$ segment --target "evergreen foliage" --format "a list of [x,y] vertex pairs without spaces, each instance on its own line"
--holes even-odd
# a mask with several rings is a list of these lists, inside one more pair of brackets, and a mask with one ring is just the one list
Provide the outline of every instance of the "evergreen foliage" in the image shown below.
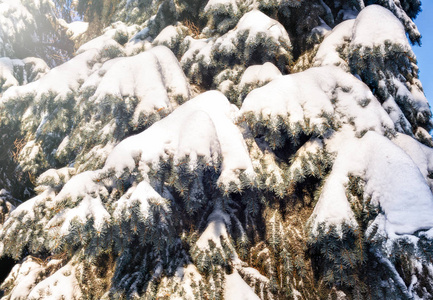
[[[5,22],[19,21],[10,31],[0,30],[0,110],[0,258],[0,267],[10,272],[0,285],[1,299],[314,299],[430,299],[433,295],[433,150],[431,113],[418,78],[418,68],[406,34],[413,44],[421,40],[413,21],[420,9],[421,1],[239,0],[115,0],[109,1],[29,0],[13,1],[0,2],[0,15],[12,14]],[[38,42],[68,35],[68,45],[42,45]],[[77,15],[88,23],[74,31],[72,22]],[[52,53],[62,53],[65,63],[51,58]],[[22,46],[32,36],[37,37],[31,47]],[[384,27],[377,27],[377,19],[383,20]]]

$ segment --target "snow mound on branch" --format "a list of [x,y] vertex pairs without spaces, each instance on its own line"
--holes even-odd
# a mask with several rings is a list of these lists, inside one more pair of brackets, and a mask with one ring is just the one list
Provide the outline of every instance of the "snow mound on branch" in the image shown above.
[[125,50],[122,45],[126,44],[133,35],[139,31],[139,27],[135,25],[128,26],[121,21],[112,24],[105,29],[103,34],[95,38],[84,44],[77,50],[77,54],[90,50],[95,49],[109,56],[115,53],[120,53],[115,56],[121,56],[125,54]]
[[29,57],[22,60],[25,66],[26,76],[27,81],[24,83],[32,82],[38,80],[44,76],[44,75],[50,71],[49,67],[45,61],[39,58],[33,57]]
[[39,79],[49,71],[49,67],[47,65],[42,59],[30,57],[22,60],[18,59],[11,59],[3,56],[0,60],[0,93],[4,92],[8,89],[13,86],[19,86]]
[[[365,47],[373,48],[377,46],[382,46],[383,48],[386,41],[390,41],[394,44],[399,44],[406,50],[411,50],[407,40],[404,27],[400,21],[387,9],[378,5],[370,5],[362,10],[357,17],[354,25],[353,32],[352,46],[357,45],[361,45]],[[382,24],[378,30],[378,19]],[[381,49],[384,51],[387,49]]]
[[225,278],[224,299],[253,300],[260,299],[254,292],[252,288],[245,282],[236,270],[231,274],[229,275],[225,274]]
[[331,172],[326,181],[317,204],[310,219],[313,231],[322,223],[339,226],[343,223],[357,227],[355,217],[346,195],[346,188],[349,174],[360,177],[365,181],[364,194],[364,199],[371,198],[371,204],[381,208],[384,218],[380,216],[387,234],[392,237],[396,234],[411,234],[419,230],[429,229],[433,227],[433,195],[423,175],[418,167],[410,157],[390,140],[375,132],[368,132],[360,139],[353,136],[349,128],[334,135],[344,135],[336,138],[339,150]]
[[58,298],[72,300],[82,297],[80,289],[77,289],[78,283],[76,277],[76,271],[72,261],[62,267],[62,261],[58,259],[53,259],[47,262],[42,261],[29,255],[22,263],[15,265],[13,269],[2,285],[3,288],[12,289],[8,295],[12,299],[39,299],[42,297],[46,299]]
[[136,183],[130,188],[128,190],[115,204],[115,209],[113,215],[113,220],[116,222],[120,222],[123,220],[130,218],[134,207],[137,205],[139,209],[140,217],[145,220],[148,216],[149,210],[149,200],[162,200],[161,197],[152,187],[147,181],[142,181],[136,185]]
[[[40,247],[40,245],[44,243],[44,239],[41,237],[40,232],[35,232],[27,229],[33,227],[36,222],[40,226],[47,221],[47,216],[41,217],[42,208],[47,200],[48,202],[55,197],[55,193],[53,189],[46,189],[40,194],[24,202],[13,211],[3,225],[0,231],[0,255],[4,255],[6,250],[10,256],[18,259],[21,254],[22,244],[16,242],[18,240],[25,244],[32,240],[33,242],[32,249],[36,249]],[[8,245],[8,249],[5,249],[5,245]]]
[[8,295],[13,299],[28,299],[27,297],[38,277],[44,270],[43,266],[35,259],[31,257],[27,257],[21,264],[16,264],[4,282],[1,287],[6,286],[9,282],[14,283],[13,288]]
[[404,134],[398,133],[392,141],[406,152],[412,159],[419,169],[423,176],[425,180],[429,185],[433,191],[433,179],[428,176],[433,172],[433,149],[422,144],[413,138],[409,136]]
[[181,289],[184,293],[183,295],[178,297],[174,296],[173,299],[177,300],[184,299],[195,299],[194,294],[193,288],[190,286],[195,284],[198,286],[202,276],[197,269],[194,264],[189,264],[185,267],[179,267],[176,271],[174,278],[175,281],[178,282],[181,287]]
[[88,29],[89,23],[87,22],[80,21],[76,21],[69,23],[62,19],[59,19],[58,21],[60,25],[64,27],[67,31],[66,33],[70,38],[72,40],[76,40],[80,38]]
[[[77,206],[73,208],[66,208],[60,213],[54,216],[46,226],[46,229],[51,229],[52,241],[58,242],[57,240],[69,234],[71,229],[71,225],[76,222],[80,224],[87,224],[91,219],[93,228],[99,235],[106,227],[111,218],[110,214],[107,211],[101,200],[100,196],[93,197],[87,194],[85,194]],[[64,201],[63,195],[58,194],[59,198]],[[56,248],[55,244],[50,246],[54,249]],[[86,186],[85,184],[80,186]]]
[[202,250],[206,250],[210,248],[209,241],[213,242],[216,248],[222,248],[221,242],[221,238],[228,239],[228,235],[227,231],[226,224],[230,224],[228,215],[225,214],[219,210],[215,210],[208,218],[208,223],[206,228],[197,241],[196,244],[197,247]]
[[[80,82],[83,82],[90,74],[89,64],[97,60],[99,53],[95,50],[93,51],[88,51],[78,55],[67,62],[51,70],[44,76],[38,80],[23,86],[17,87],[12,87],[7,90],[2,97],[1,102],[5,102],[13,99],[24,98],[30,94],[34,99],[34,105],[38,103],[45,96],[54,95],[54,101],[61,101],[74,94],[77,93],[81,85]],[[57,83],[53,86],[53,82]]]
[[207,49],[207,47],[210,41],[209,39],[195,39],[188,35],[185,39],[184,44],[185,42],[189,44],[188,50],[184,53],[180,61],[181,65],[183,66],[190,62],[194,61],[197,55],[205,56],[205,52],[200,52],[204,49]]
[[209,0],[204,9],[204,12],[207,13],[216,11],[217,12],[223,12],[221,11],[231,14],[229,15],[237,14],[239,10],[238,5],[238,1],[236,0]]
[[46,185],[53,186],[59,186],[70,180],[70,178],[74,175],[76,171],[75,168],[71,168],[65,167],[64,168],[58,169],[50,169],[46,171],[37,178],[37,184],[39,189],[41,185],[42,186]]
[[[377,5],[370,5],[361,11],[357,18],[353,27],[352,38],[347,47],[346,53],[352,72],[357,74],[364,82],[373,87],[378,98],[394,121],[396,130],[412,136],[415,131],[416,137],[421,141],[427,141],[431,138],[423,129],[430,130],[433,126],[431,120],[431,114],[427,99],[422,91],[422,86],[418,79],[418,69],[416,65],[416,58],[406,37],[404,26],[396,16],[384,7]],[[383,20],[384,26],[376,26],[375,20]]]
[[267,62],[262,65],[253,65],[247,68],[243,74],[240,81],[239,86],[241,88],[246,85],[249,84],[265,82],[271,81],[276,78],[282,75],[279,69],[273,64],[269,62]]
[[313,66],[317,67],[321,66],[330,65],[340,66],[346,70],[349,70],[348,64],[345,60],[341,58],[340,54],[338,51],[346,42],[352,38],[353,27],[356,20],[347,20],[339,24],[328,34],[320,45],[318,50],[314,59]]
[[249,176],[253,176],[252,164],[241,133],[233,122],[237,110],[235,106],[231,105],[222,93],[211,91],[202,94],[182,105],[171,114],[162,120],[156,123],[140,134],[126,139],[117,145],[107,159],[104,169],[114,169],[119,177],[126,170],[134,170],[137,160],[142,168],[150,163],[156,170],[160,160],[166,160],[172,156],[175,163],[179,163],[188,155],[191,168],[195,168],[200,157],[208,164],[216,166],[222,159],[222,168],[219,182],[226,184],[233,182],[239,183],[238,176],[242,170]]
[[266,85],[251,92],[246,98],[240,110],[240,115],[244,117],[252,128],[259,126],[265,126],[268,130],[272,144],[273,136],[281,129],[295,137],[302,131],[309,133],[313,132],[322,135],[330,128],[338,124],[329,124],[330,115],[340,123],[352,123],[358,135],[369,130],[374,130],[382,133],[393,128],[394,125],[371,92],[368,87],[352,75],[344,72],[340,68],[327,66],[328,67],[312,68],[302,72],[277,78]]
[[[253,46],[257,44],[257,38],[259,37],[272,40],[276,45],[283,41],[289,48],[291,45],[289,35],[283,26],[277,21],[270,18],[258,10],[253,10],[243,15],[234,29],[230,31],[217,40],[216,45],[217,50],[227,52],[234,51],[238,51],[237,46],[239,40],[239,36],[246,35],[245,44]],[[248,53],[253,50],[247,48],[247,52],[244,56],[249,57]],[[280,52],[285,52],[288,50],[279,48]]]
[[[69,263],[59,269],[51,275],[43,280],[37,283],[31,290],[26,299],[40,299],[41,297],[48,298],[54,296],[59,299],[72,300],[81,298],[83,296],[80,289],[76,287],[79,285],[77,280],[76,267],[74,267],[74,262],[71,260]],[[48,266],[56,262],[56,261],[49,261]]]
[[[194,81],[200,83],[203,77],[212,77],[231,66],[238,64],[246,66],[268,62],[272,62],[282,71],[291,61],[291,43],[290,38],[283,25],[258,10],[254,9],[242,16],[236,27],[219,37],[206,40],[200,40],[188,39],[189,45],[185,45],[186,50],[181,60],[182,65],[189,77]],[[268,49],[276,49],[272,51],[268,51]]]
[[[70,198],[73,202],[77,202],[83,197],[90,195],[101,194],[108,194],[102,184],[98,182],[99,175],[98,171],[87,171],[72,177],[65,185],[56,197],[55,199],[58,201],[62,201],[63,199]],[[76,187],[80,187],[79,189]]]
[[[147,51],[132,57],[121,58],[114,61],[108,61],[109,65],[104,65],[103,72],[99,71],[98,74],[103,75],[98,84],[95,93],[90,100],[98,103],[108,96],[124,98],[128,97],[133,98],[137,98],[139,102],[134,113],[133,122],[137,124],[140,113],[145,115],[164,110],[170,112],[177,106],[178,102],[182,103],[190,98],[189,86],[186,78],[174,54],[167,48],[163,46],[159,46]],[[88,88],[96,82],[84,83],[83,88]],[[175,101],[176,98],[180,98],[183,100]]]
[[312,138],[302,145],[291,159],[291,163],[288,170],[289,178],[292,178],[292,182],[300,182],[304,181],[307,177],[307,175],[315,176],[320,178],[324,175],[325,171],[322,165],[326,159],[325,157],[323,141],[317,138]]
[[184,39],[188,30],[188,28],[179,23],[176,26],[170,25],[166,27],[157,35],[153,41],[154,46],[155,45],[165,45],[171,49],[175,48],[177,43],[181,44],[180,43],[180,41]]

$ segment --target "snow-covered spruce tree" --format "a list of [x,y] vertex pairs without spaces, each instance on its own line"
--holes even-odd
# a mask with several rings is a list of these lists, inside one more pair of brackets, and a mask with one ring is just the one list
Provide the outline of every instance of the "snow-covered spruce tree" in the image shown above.
[[[60,22],[78,49],[70,60],[50,69],[42,59],[19,59],[8,53],[1,59],[0,138],[0,189],[0,202],[0,264],[3,269],[12,261],[15,265],[0,286],[3,299],[416,299],[433,298],[433,142],[428,132],[432,129],[431,112],[418,78],[416,60],[409,43],[421,41],[413,21],[420,8],[420,1],[241,0],[172,0],[78,1],[76,8],[89,24]],[[68,1],[51,2],[57,10]],[[109,25],[99,32],[97,25]]]

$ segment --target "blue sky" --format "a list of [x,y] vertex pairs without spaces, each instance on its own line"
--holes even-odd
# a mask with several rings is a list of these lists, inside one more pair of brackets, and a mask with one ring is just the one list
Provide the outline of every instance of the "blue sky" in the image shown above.
[[424,91],[429,102],[431,107],[433,108],[433,0],[422,0],[422,11],[415,20],[416,25],[417,24],[418,28],[422,35],[422,47],[413,46],[413,50],[417,56],[418,64],[420,72],[420,79],[423,85]]

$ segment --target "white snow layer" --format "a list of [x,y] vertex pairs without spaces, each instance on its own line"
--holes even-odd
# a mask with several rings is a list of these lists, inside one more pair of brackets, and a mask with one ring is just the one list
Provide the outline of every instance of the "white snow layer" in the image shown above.
[[229,103],[224,95],[216,91],[211,91],[202,94],[182,105],[168,116],[138,135],[127,138],[117,145],[107,159],[104,169],[114,169],[119,176],[123,173],[125,169],[132,170],[136,167],[136,160],[140,161],[140,167],[145,168],[150,163],[156,169],[160,160],[165,160],[172,155],[176,165],[188,155],[190,159],[190,165],[193,169],[200,156],[209,164],[216,166],[219,160],[222,160],[222,168],[219,182],[226,184],[232,182],[239,183],[238,175],[241,171],[245,171],[247,175],[253,176],[253,168],[242,134],[233,122],[238,109]]
[[8,280],[13,280],[16,284],[13,288],[8,295],[12,299],[28,299],[27,297],[32,288],[37,280],[40,273],[44,271],[43,266],[37,261],[31,257],[27,257],[21,264],[16,264],[13,268],[5,282],[6,284]]
[[267,62],[262,65],[253,65],[247,68],[243,74],[240,81],[239,86],[241,88],[247,84],[260,83],[271,81],[276,78],[282,75],[279,69],[273,64],[269,62]]
[[[80,289],[78,288],[79,284],[77,280],[76,269],[75,271],[74,264],[75,264],[72,259],[69,263],[62,267],[53,274],[43,280],[39,282],[32,288],[30,293],[28,294],[27,299],[33,300],[34,299],[50,299],[54,300],[56,299],[73,300],[82,298],[82,294]],[[48,264],[52,264],[51,260]]]
[[280,41],[284,41],[289,47],[291,44],[289,36],[283,25],[258,10],[255,9],[245,14],[244,14],[237,24],[235,28],[219,38],[216,42],[216,46],[218,50],[228,52],[237,51],[237,42],[240,35],[246,32],[248,33],[245,43],[247,45],[252,45],[256,44],[257,36],[263,36],[272,40],[278,44]]
[[179,33],[176,27],[172,25],[169,25],[163,29],[153,41],[154,44],[156,45],[167,44],[171,44],[171,41],[175,39],[176,39],[179,34]]
[[311,68],[303,72],[282,76],[262,87],[254,90],[247,96],[240,110],[241,115],[251,114],[276,123],[277,117],[283,117],[284,123],[293,128],[296,123],[304,127],[316,128],[321,133],[326,132],[324,115],[333,116],[336,120],[346,123],[352,122],[358,134],[366,130],[375,130],[382,133],[387,129],[394,128],[394,125],[368,87],[352,75],[336,67],[327,66],[318,68]]
[[[35,81],[23,86],[9,88],[4,94],[0,101],[0,102],[5,102],[11,99],[23,98],[28,95],[33,95],[36,103],[40,101],[44,95],[51,94],[56,95],[54,101],[59,101],[63,100],[77,92],[81,84],[88,76],[90,72],[89,63],[96,60],[99,54],[97,50],[95,50],[82,53],[65,63],[49,71],[46,75]],[[53,82],[57,83],[53,86]]]
[[[410,49],[403,24],[396,18],[392,12],[380,5],[369,5],[360,12],[356,19],[353,30],[353,36],[351,45],[362,45],[362,47],[367,47],[372,48],[376,46],[382,46],[384,51],[384,47],[385,41],[389,41],[395,44],[399,44],[407,50],[411,50]],[[380,26],[378,26],[378,20],[380,20]]]
[[140,214],[143,219],[146,219],[148,216],[149,200],[161,200],[161,196],[157,193],[147,181],[142,181],[137,184],[135,183],[120,199],[115,202],[115,209],[113,214],[113,218],[115,222],[119,222],[124,219],[127,219],[131,216],[132,208],[136,204],[138,204]]
[[401,148],[396,146],[393,142],[379,134],[371,131],[366,133],[362,138],[355,138],[350,129],[345,128],[342,132],[337,132],[333,135],[344,135],[329,143],[338,143],[338,153],[331,172],[323,188],[318,202],[310,219],[314,229],[322,222],[339,226],[343,222],[356,227],[356,221],[346,196],[346,186],[348,182],[348,175],[361,176],[366,182],[364,190],[366,198],[371,197],[371,203],[381,208],[384,215],[384,227],[389,237],[398,234],[410,234],[422,229],[429,229],[433,227],[433,195],[423,175],[418,167],[411,158]]
[[238,8],[238,1],[236,0],[209,0],[204,9],[205,14],[206,13],[210,12],[215,11],[221,12],[222,11],[233,14],[237,14],[239,9]]
[[[256,45],[260,43],[271,43],[277,48],[276,53],[282,56],[290,56],[290,52],[291,42],[288,34],[283,25],[258,10],[254,9],[242,16],[235,28],[216,39],[201,39],[197,40],[190,38],[187,40],[190,44],[188,49],[183,56],[180,63],[184,66],[194,61],[200,61],[204,66],[209,66],[215,63],[213,59],[214,53],[234,54],[239,57],[243,57],[243,59],[249,59],[252,52],[256,50]],[[240,48],[240,39],[245,39],[245,49]],[[195,72],[193,64],[189,72]]]
[[356,20],[347,20],[340,23],[328,34],[320,45],[318,50],[314,59],[313,65],[316,67],[330,65],[340,66],[346,70],[348,70],[348,66],[346,61],[342,59],[338,51],[337,50],[349,40],[352,38],[353,26]]
[[[38,299],[61,299],[70,300],[82,298],[81,290],[77,288],[78,284],[73,263],[70,262],[64,266],[59,268],[62,264],[62,260],[53,259],[48,262],[42,261],[29,256],[21,263],[16,264],[9,275],[5,280],[5,284],[12,280],[14,284],[11,291],[8,295],[9,299],[27,299],[31,300]],[[59,269],[52,274],[46,269]]]
[[150,114],[158,111],[165,110],[171,111],[177,106],[176,97],[181,97],[184,101],[190,98],[189,86],[188,82],[175,56],[169,49],[164,46],[157,46],[150,50],[131,57],[113,59],[108,61],[83,84],[83,89],[88,88],[92,86],[97,87],[95,93],[90,100],[98,103],[104,100],[105,97],[112,96],[121,98],[132,97],[137,98],[139,102],[134,113],[134,123],[137,123],[140,114]]
[[69,23],[62,19],[57,20],[60,24],[62,26],[67,30],[66,32],[69,37],[71,40],[75,40],[78,38],[88,30],[89,23],[87,22],[80,21],[76,21]]
[[215,210],[208,218],[208,223],[206,228],[199,238],[196,243],[197,247],[203,250],[209,249],[209,241],[212,241],[215,245],[216,248],[222,248],[221,242],[221,238],[228,239],[226,224],[229,224],[229,217],[220,210]]
[[[57,195],[53,195],[52,189],[47,189],[40,195],[27,201],[13,212],[14,221],[26,211],[31,212],[39,200],[49,197],[53,200],[46,203],[49,209],[63,209],[48,222],[44,229],[50,230],[53,241],[69,233],[70,226],[74,221],[84,225],[89,219],[93,219],[95,231],[101,232],[106,224],[111,218],[100,198],[108,196],[107,186],[115,186],[114,179],[99,179],[112,169],[118,179],[126,169],[131,171],[137,166],[145,177],[150,163],[157,170],[160,160],[166,160],[172,157],[175,164],[179,164],[184,157],[189,156],[189,165],[192,171],[197,167],[198,159],[202,158],[207,164],[217,167],[222,160],[221,174],[218,180],[222,184],[226,186],[231,183],[240,184],[239,174],[244,171],[247,177],[253,180],[254,174],[253,168],[245,142],[239,129],[233,122],[238,111],[234,105],[230,104],[224,95],[216,91],[211,91],[202,94],[177,108],[173,113],[156,123],[140,134],[127,138],[117,145],[110,154],[103,169],[94,171],[87,171],[74,176],[68,181]],[[146,217],[150,199],[160,200],[161,196],[152,188],[148,182],[145,181],[131,187],[123,197],[115,204],[114,219],[121,219],[133,204],[138,202],[141,214]],[[51,179],[56,182],[58,176],[63,176],[49,171],[41,177],[41,181]],[[5,224],[5,230],[15,230],[16,223],[10,218]],[[72,208],[62,208],[62,204],[66,199],[78,205]],[[24,216],[31,219],[33,215],[29,213]],[[66,169],[62,173],[70,172]]]
[[[385,55],[389,50],[384,43],[389,42],[394,45],[400,45],[404,51],[411,52],[411,48],[406,37],[404,26],[390,11],[383,7],[378,5],[369,5],[360,12],[356,19],[347,20],[337,25],[331,32],[327,34],[323,42],[322,42],[314,59],[314,66],[336,65],[348,70],[348,65],[342,58],[338,50],[348,43],[350,47],[349,51],[363,51],[367,48],[370,52],[374,47],[379,47],[382,55]],[[377,27],[377,20],[381,20],[381,25]]]
[[232,274],[228,275],[226,273],[225,278],[224,299],[248,300],[256,300],[260,299],[254,292],[252,288],[245,282],[236,270]]
[[424,178],[428,183],[431,189],[433,190],[433,179],[428,177],[429,173],[433,172],[433,149],[422,144],[413,138],[405,134],[398,133],[392,141],[406,152],[412,159],[419,169]]

